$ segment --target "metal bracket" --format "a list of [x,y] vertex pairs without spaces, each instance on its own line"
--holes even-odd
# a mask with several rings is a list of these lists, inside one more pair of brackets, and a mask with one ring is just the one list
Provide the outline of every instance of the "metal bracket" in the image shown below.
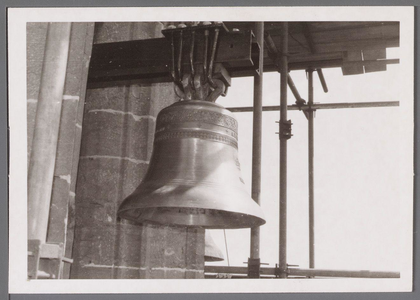
[[[218,46],[218,37],[220,31],[227,32],[228,30],[222,22],[206,22],[210,24],[194,24],[190,27],[185,25],[163,30],[162,32],[171,42],[171,77],[175,84],[174,87],[176,95],[182,100],[202,100],[215,102],[219,96],[226,96],[228,88],[231,84],[231,79],[229,74],[221,63],[215,63],[215,56]],[[196,40],[196,32],[202,32],[204,35],[203,63],[197,63],[194,56]],[[190,43],[188,59],[190,67],[189,70],[182,73],[183,43],[183,33],[187,33],[187,43]],[[207,64],[209,45],[209,37],[210,33],[209,29],[213,29],[214,33],[210,48],[210,62]],[[175,53],[175,33],[178,37],[178,53]]]

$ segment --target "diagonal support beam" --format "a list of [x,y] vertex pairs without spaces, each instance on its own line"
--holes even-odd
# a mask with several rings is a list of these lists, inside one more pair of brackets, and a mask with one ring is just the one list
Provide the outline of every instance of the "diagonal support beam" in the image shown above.
[[[302,25],[304,35],[307,42],[309,46],[311,53],[314,54],[317,52],[316,49],[309,27],[308,23],[304,22],[305,23],[301,23]],[[328,89],[323,72],[321,68],[317,68],[316,70],[321,83],[323,89],[326,94],[328,91]]]
[[[278,51],[271,36],[268,32],[264,32],[264,38],[265,44],[267,48],[268,55],[278,69],[280,73],[280,69],[278,61]],[[296,104],[301,105],[305,103],[306,101],[302,98],[301,97],[294,83],[289,73],[288,75],[287,82],[289,87],[293,94],[296,100]],[[308,114],[304,110],[304,114],[306,118],[308,118]]]

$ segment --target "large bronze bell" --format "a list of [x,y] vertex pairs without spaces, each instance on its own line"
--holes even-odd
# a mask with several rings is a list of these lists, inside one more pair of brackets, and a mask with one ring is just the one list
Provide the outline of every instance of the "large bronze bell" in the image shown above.
[[240,176],[240,169],[237,150],[237,121],[228,110],[215,103],[197,100],[178,102],[162,110],[157,117],[153,152],[147,173],[143,181],[134,192],[123,201],[118,212],[119,217],[141,223],[146,222],[178,226],[199,227],[212,229],[223,228],[243,228],[259,226],[265,223],[262,211],[259,205],[251,199]]

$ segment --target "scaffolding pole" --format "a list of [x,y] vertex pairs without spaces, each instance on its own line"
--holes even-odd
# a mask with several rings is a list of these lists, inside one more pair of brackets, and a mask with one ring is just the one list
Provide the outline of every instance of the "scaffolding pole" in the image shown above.
[[[252,190],[251,192],[253,200],[260,205],[261,183],[261,158],[262,136],[262,104],[263,82],[263,65],[264,43],[264,22],[256,22],[255,30],[256,37],[260,47],[260,56],[258,71],[254,76],[254,94],[253,117],[253,134],[252,157]],[[251,278],[259,278],[260,276],[259,272],[260,266],[260,257],[259,253],[260,249],[260,227],[251,228],[250,255],[250,259],[248,261],[248,276]]]
[[314,221],[314,111],[311,107],[313,104],[314,97],[313,84],[313,69],[308,69],[308,104],[309,108],[308,113],[308,172],[309,194],[309,267],[314,269],[315,265],[315,258]]
[[280,72],[280,119],[279,123],[280,129],[279,133],[280,141],[280,187],[279,196],[280,200],[279,209],[279,268],[281,272],[280,278],[287,278],[287,200],[287,138],[282,135],[282,127],[285,121],[287,123],[287,93],[288,71],[288,22],[284,22],[282,25],[281,47]]

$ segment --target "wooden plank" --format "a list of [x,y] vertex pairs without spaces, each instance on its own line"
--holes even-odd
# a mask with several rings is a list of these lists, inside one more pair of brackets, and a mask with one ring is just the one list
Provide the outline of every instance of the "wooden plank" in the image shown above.
[[333,42],[354,41],[368,39],[379,39],[394,38],[399,36],[399,27],[393,24],[389,25],[385,23],[387,25],[375,26],[371,26],[364,28],[355,28],[332,31],[312,32],[312,37],[315,43]]
[[362,29],[369,27],[388,25],[399,26],[399,22],[310,22],[312,31],[314,32],[321,31],[325,32],[328,31],[332,31],[352,29]]
[[[377,49],[381,49],[391,47],[399,47],[399,37],[394,37],[392,38],[361,39],[359,40],[346,40],[338,42],[322,42],[316,41],[316,47],[317,53],[337,52],[350,51],[364,50]],[[289,55],[298,55],[311,54],[310,50],[305,41],[303,34],[298,35],[293,35],[293,38],[289,38]],[[281,45],[279,36],[273,36],[272,39],[278,49]]]
[[[310,23],[313,41],[317,44],[320,43],[332,43],[349,41],[369,39],[383,39],[394,38],[399,37],[399,24],[394,22],[388,23],[386,22],[382,24],[374,24],[371,26],[357,26],[350,28],[330,28],[330,30],[317,31],[314,29],[312,30],[313,23],[311,21]],[[282,33],[278,30],[270,32],[273,38],[280,35]],[[296,32],[295,35],[296,35],[303,32]]]
[[[342,71],[343,75],[350,75],[363,74],[364,70],[363,66],[348,65],[342,67]],[[349,51],[345,53],[343,60],[346,62],[362,61],[362,55],[361,51]]]
[[[372,49],[370,50],[364,50],[362,51],[364,60],[369,60],[386,59],[386,49]],[[388,66],[384,65],[370,65],[364,67],[366,73],[373,72],[382,71],[386,71]]]

